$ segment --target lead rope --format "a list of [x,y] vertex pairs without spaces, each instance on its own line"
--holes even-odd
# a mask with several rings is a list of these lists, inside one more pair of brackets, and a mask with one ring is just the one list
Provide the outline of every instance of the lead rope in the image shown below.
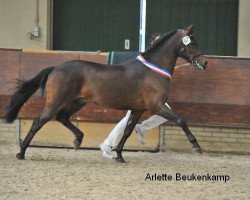
[[175,65],[175,69],[182,67],[191,65],[191,63],[187,63],[183,64],[180,65],[176,66]]

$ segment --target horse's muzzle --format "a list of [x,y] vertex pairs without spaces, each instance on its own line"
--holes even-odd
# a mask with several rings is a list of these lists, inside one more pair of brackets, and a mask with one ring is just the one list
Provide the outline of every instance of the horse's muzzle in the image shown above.
[[198,57],[198,58],[194,60],[193,65],[195,66],[200,70],[205,70],[207,67],[208,62],[206,61],[204,56],[202,56]]
[[198,59],[197,59],[194,64],[199,70],[205,70],[207,66],[207,61],[204,61],[204,62]]

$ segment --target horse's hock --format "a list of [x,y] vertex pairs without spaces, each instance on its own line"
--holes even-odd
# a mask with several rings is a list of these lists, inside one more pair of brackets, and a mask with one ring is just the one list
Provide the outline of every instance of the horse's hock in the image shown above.
[[[169,99],[169,103],[172,109],[188,120],[190,127],[203,149],[209,151],[244,153],[250,153],[250,63],[248,58],[225,57],[208,57],[208,68],[204,71],[198,71],[190,67],[177,68],[171,82],[171,95]],[[23,106],[18,119],[12,124],[5,124],[2,119],[11,94],[13,94],[14,81],[17,79],[30,79],[42,69],[51,66],[70,60],[80,59],[103,63],[107,63],[107,54],[93,53],[64,53],[52,51],[48,52],[29,52],[20,50],[0,49],[0,67],[1,77],[0,82],[1,86],[0,91],[0,143],[13,143],[24,137],[31,125],[32,119],[36,117],[41,110],[43,105],[43,99],[40,98],[38,93],[34,96]],[[82,147],[99,147],[99,145],[108,134],[117,122],[125,115],[125,111],[110,110],[92,105],[89,105],[84,108],[84,112],[80,111],[73,117],[74,123],[86,134],[83,142]],[[154,150],[159,148],[162,150],[170,149],[177,150],[190,150],[190,144],[181,129],[173,124],[168,123],[158,128],[153,129],[146,137],[146,146],[139,145],[136,140],[135,134],[132,134],[130,139],[126,145],[126,149],[141,149]],[[72,147],[73,138],[72,134],[56,121],[52,121],[42,128],[32,144],[43,146],[55,146]],[[182,64],[183,60],[178,60],[178,64]],[[145,113],[144,118],[150,116]]]

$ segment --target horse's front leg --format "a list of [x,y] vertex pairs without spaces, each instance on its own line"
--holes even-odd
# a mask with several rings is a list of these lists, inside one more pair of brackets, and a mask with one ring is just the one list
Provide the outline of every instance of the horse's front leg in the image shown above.
[[197,153],[202,153],[202,151],[200,145],[199,146],[198,142],[195,137],[189,129],[187,124],[185,120],[180,117],[175,113],[168,107],[165,105],[164,104],[161,108],[161,110],[156,113],[156,114],[165,118],[169,120],[174,122],[175,123],[180,126],[185,133],[189,141],[193,146],[193,151]]
[[125,163],[125,161],[122,156],[122,152],[124,145],[126,141],[133,131],[134,128],[141,116],[143,112],[144,111],[132,111],[128,120],[126,127],[124,131],[124,134],[116,148],[116,150],[117,156],[115,160],[118,162]]

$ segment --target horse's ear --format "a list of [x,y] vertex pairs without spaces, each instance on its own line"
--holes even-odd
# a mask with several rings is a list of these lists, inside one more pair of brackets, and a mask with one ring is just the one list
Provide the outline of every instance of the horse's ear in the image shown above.
[[186,27],[185,30],[187,33],[188,34],[194,33],[193,32],[194,25],[189,25],[191,26]]

